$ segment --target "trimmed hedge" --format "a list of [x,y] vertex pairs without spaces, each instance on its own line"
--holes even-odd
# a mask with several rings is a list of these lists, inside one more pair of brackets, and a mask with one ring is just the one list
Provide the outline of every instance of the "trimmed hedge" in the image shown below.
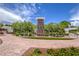
[[74,38],[63,38],[55,37],[57,38],[47,37],[27,37],[31,39],[35,39],[46,40],[72,40]]

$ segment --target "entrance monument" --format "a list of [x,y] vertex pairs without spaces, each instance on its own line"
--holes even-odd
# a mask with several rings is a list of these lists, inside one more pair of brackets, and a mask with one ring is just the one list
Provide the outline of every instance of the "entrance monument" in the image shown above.
[[37,36],[44,36],[44,17],[38,17],[37,20]]

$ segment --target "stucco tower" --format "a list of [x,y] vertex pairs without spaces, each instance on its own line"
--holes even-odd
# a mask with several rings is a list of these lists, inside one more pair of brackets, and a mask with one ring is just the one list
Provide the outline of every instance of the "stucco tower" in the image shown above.
[[43,17],[39,17],[35,19],[37,19],[37,36],[44,36],[44,18]]

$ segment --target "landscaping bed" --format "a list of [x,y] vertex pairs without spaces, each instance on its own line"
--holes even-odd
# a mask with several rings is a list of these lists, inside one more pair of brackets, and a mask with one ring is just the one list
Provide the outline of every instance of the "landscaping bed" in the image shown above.
[[75,38],[69,38],[57,37],[28,37],[26,38],[35,39],[46,40],[71,40]]
[[25,56],[79,56],[79,48],[75,47],[71,47],[67,48],[63,48],[53,49],[54,48],[49,49],[47,48],[48,49],[44,48],[31,48],[22,55]]

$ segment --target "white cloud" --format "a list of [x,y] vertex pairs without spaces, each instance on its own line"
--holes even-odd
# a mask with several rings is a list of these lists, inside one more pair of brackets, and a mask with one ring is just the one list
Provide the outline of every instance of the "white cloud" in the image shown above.
[[20,4],[20,6],[18,5],[16,5],[16,10],[15,8],[14,13],[18,14],[18,15],[24,19],[26,21],[30,21],[32,17],[33,17],[36,12],[37,14],[38,8],[37,6],[36,8],[36,4]]
[[74,8],[69,12],[71,12],[71,16],[70,20],[74,21],[70,23],[72,24],[70,25],[75,26],[79,26],[79,6],[78,6]]
[[2,8],[0,8],[0,21],[4,21],[8,22],[6,21],[11,22],[22,21],[21,17],[14,14]]
[[11,7],[10,3],[9,5],[6,4],[0,4],[0,22],[6,21],[4,22],[11,22],[22,21],[26,20],[24,21],[30,21],[32,17],[30,16],[34,16],[35,12],[36,14],[37,12],[39,8],[39,7],[36,6],[36,4],[13,4],[15,8],[13,9],[9,8],[9,6]]

